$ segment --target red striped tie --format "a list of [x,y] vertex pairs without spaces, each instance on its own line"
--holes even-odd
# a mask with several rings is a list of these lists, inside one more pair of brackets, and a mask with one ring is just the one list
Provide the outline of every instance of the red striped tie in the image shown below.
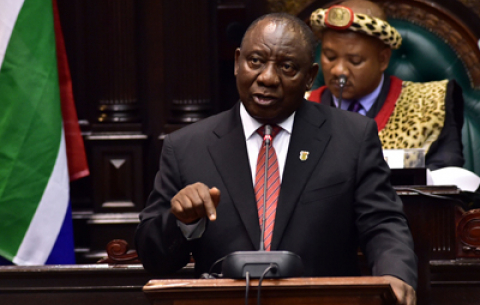
[[[277,203],[281,185],[278,165],[276,153],[273,145],[270,145],[269,152],[267,186],[267,192],[265,224],[264,243],[266,252],[270,250],[275,218]],[[259,152],[257,163],[255,186],[255,190],[260,226],[262,229],[264,194],[265,172],[265,160],[266,148],[264,144],[263,144]],[[271,139],[270,143],[273,143],[273,138],[280,132],[281,127],[274,125],[272,128]],[[265,127],[261,126],[257,131],[263,138]]]

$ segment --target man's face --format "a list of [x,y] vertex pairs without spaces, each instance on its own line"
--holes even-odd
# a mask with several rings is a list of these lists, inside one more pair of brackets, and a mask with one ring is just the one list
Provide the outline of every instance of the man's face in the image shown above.
[[235,53],[235,72],[238,92],[241,100],[249,114],[262,123],[279,123],[292,114],[301,104],[305,91],[310,89],[319,66],[311,63],[307,44],[299,30],[283,22],[275,22],[270,19],[266,19],[259,22],[254,28],[247,32],[242,45]]
[[358,99],[372,92],[379,84],[383,73],[388,66],[391,50],[383,45],[378,39],[350,31],[342,31],[324,30],[322,41],[321,64],[326,85],[335,96],[339,97],[339,91],[338,78],[343,73],[347,78],[347,82],[342,94],[342,98],[347,99]]

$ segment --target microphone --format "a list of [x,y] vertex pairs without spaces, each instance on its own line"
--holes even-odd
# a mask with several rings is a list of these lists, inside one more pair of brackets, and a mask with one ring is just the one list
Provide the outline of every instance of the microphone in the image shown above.
[[345,87],[347,81],[347,77],[343,74],[342,73],[339,77],[338,83],[339,83],[340,90],[339,94],[338,109],[341,109],[341,105],[342,99],[343,88]]
[[245,279],[248,273],[250,278],[281,278],[302,276],[303,272],[303,264],[299,255],[289,251],[265,251],[264,238],[265,231],[267,190],[269,151],[272,139],[271,136],[272,127],[266,124],[264,132],[264,142],[266,153],[264,165],[265,167],[263,211],[260,242],[259,251],[237,251],[227,255],[223,261],[222,266],[222,270],[223,278]]

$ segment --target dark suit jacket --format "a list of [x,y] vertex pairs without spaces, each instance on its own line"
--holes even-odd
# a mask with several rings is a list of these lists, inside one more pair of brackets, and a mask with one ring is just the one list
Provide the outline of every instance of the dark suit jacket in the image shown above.
[[[461,88],[454,79],[448,82],[445,100],[445,119],[443,128],[438,138],[430,147],[425,157],[425,163],[427,168],[433,170],[449,166],[455,166],[462,167],[464,163],[462,142],[463,110],[464,102]],[[372,107],[365,116],[375,118],[384,104],[390,90],[390,78],[385,76],[383,85],[380,93]],[[322,101],[329,101],[330,105],[334,105],[331,92],[326,88],[321,97]]]
[[[375,122],[371,119],[327,106],[304,101],[296,113],[281,186],[271,249],[292,251],[301,257],[305,268],[305,276],[350,276],[359,274],[357,251],[359,244],[367,258],[374,275],[394,275],[416,287],[416,259],[413,249],[413,243],[402,208],[402,204],[389,182],[390,170],[384,161]],[[159,171],[147,206],[140,216],[141,221],[136,232],[137,251],[146,269],[157,274],[168,274],[180,269],[189,261],[189,253],[194,254],[196,274],[207,272],[216,260],[234,251],[259,249],[260,229],[244,134],[237,105],[232,109],[186,127],[167,136],[163,147]],[[170,199],[184,187],[195,182],[202,182],[211,187],[216,186],[221,192],[221,200],[217,210],[217,220],[208,224],[202,238],[187,242],[177,226],[176,219],[170,212]],[[309,152],[308,160],[302,162],[299,157],[302,150]]]

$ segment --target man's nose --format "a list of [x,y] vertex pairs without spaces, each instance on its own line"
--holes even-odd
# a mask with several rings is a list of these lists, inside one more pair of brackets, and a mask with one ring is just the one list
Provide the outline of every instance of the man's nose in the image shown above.
[[260,73],[258,76],[257,81],[259,82],[265,86],[278,86],[279,82],[280,82],[278,73],[276,65],[273,63],[267,62],[264,67],[264,68]]
[[349,76],[349,72],[346,65],[343,61],[338,61],[332,66],[331,70],[331,74],[338,78],[341,75]]

